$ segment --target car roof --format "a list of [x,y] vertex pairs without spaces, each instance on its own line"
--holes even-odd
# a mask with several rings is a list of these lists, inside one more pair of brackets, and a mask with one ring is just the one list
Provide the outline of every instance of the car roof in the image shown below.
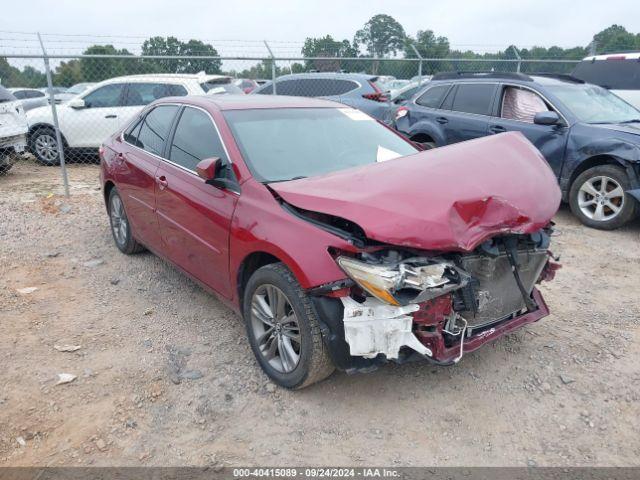
[[457,78],[453,72],[451,75],[446,74],[441,78],[434,77],[429,83],[462,83],[475,82],[484,83],[488,81],[498,83],[503,82],[527,85],[536,84],[546,86],[574,84],[583,84],[585,82],[570,75],[541,73],[521,74],[509,73],[502,74],[493,72],[487,73],[478,73],[462,74]]
[[181,97],[165,97],[156,103],[179,103],[190,104],[205,107],[213,107],[218,110],[272,109],[285,108],[350,108],[343,104],[326,100],[316,98],[274,95],[192,95]]
[[378,76],[364,73],[355,73],[333,72],[310,72],[308,73],[289,74],[276,77],[278,78],[276,80],[287,79],[321,78],[342,79],[346,79],[368,81],[378,78]]
[[583,61],[604,60],[640,60],[640,52],[629,52],[627,53],[615,53],[605,54],[593,56],[584,57]]
[[135,82],[141,82],[153,80],[194,80],[200,82],[206,82],[211,80],[224,79],[230,79],[233,78],[225,75],[207,74],[202,73],[194,74],[141,74],[115,77],[107,79],[99,83],[122,82],[120,81]]

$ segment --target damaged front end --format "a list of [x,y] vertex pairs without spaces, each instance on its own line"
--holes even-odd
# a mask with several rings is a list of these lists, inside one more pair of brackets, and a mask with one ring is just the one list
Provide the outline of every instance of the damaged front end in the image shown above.
[[416,358],[425,358],[436,364],[448,365],[458,362],[464,353],[474,350],[483,344],[523,325],[540,319],[548,314],[548,310],[535,286],[539,281],[551,279],[559,265],[553,262],[548,248],[551,226],[530,234],[507,234],[487,240],[471,252],[434,254],[394,247],[379,246],[352,253],[335,252],[336,261],[352,281],[349,285],[343,282],[329,297],[317,296],[316,303],[323,318],[340,315],[342,321],[330,328],[329,345],[336,364],[346,370],[363,370],[391,360],[401,362]]

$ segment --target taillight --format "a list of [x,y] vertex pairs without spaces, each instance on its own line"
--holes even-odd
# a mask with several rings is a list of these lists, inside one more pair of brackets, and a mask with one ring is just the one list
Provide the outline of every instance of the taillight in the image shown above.
[[376,91],[373,93],[367,94],[363,94],[362,97],[367,99],[379,102],[386,102],[390,101],[386,94],[379,89],[374,82],[369,82],[370,86]]
[[397,109],[395,115],[395,120],[397,121],[401,118],[405,117],[408,113],[409,112],[407,107],[402,106]]
[[105,149],[103,145],[101,145],[98,150],[99,156],[102,159],[104,156]]

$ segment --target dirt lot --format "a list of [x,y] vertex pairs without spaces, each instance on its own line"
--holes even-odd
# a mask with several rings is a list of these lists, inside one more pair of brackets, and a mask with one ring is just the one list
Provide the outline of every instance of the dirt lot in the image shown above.
[[[422,363],[385,367],[370,375],[335,374],[326,381],[300,392],[283,391],[269,383],[254,361],[239,318],[165,262],[147,253],[127,258],[114,247],[98,187],[98,169],[94,166],[71,166],[72,197],[68,200],[61,196],[58,170],[24,162],[0,180],[0,443],[0,465],[300,465],[594,465],[640,465],[640,221],[616,233],[584,229],[565,209],[557,215],[558,234],[552,246],[564,265],[555,282],[542,287],[553,315],[466,357],[456,367],[438,368]],[[78,376],[72,383],[56,385],[59,372]],[[74,352],[59,352],[54,346],[81,346]],[[18,289],[37,287],[30,293],[18,293]]]

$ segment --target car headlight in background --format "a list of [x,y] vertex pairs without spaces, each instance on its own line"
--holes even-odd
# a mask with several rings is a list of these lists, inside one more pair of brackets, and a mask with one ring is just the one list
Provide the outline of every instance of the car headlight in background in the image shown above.
[[349,257],[341,256],[337,258],[337,262],[349,277],[370,294],[382,301],[395,306],[401,305],[401,301],[397,296],[397,292],[404,289],[410,289],[420,292],[430,288],[440,288],[452,281],[445,274],[446,270],[451,267],[446,263],[432,263],[424,259],[409,259],[405,261],[391,264],[371,264]]

